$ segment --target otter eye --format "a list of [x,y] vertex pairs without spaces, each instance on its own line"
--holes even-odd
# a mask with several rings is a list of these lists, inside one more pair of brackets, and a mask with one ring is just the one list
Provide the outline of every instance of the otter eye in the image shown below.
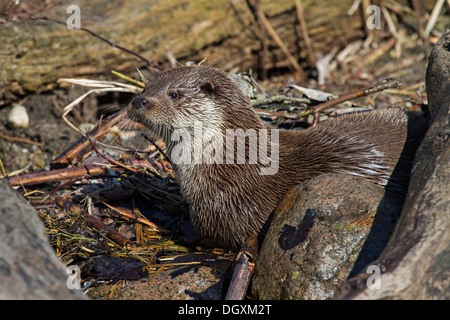
[[179,94],[176,92],[173,92],[169,93],[169,95],[170,99],[175,100],[177,100],[179,98]]

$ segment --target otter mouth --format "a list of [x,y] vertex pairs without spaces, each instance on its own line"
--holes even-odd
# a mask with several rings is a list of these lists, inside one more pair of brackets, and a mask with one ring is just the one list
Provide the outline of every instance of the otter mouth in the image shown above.
[[141,124],[145,125],[145,117],[139,112],[134,110],[130,108],[128,108],[127,113],[127,117],[131,120],[135,122],[141,123]]
[[166,125],[158,121],[151,120],[143,111],[136,110],[132,108],[127,108],[127,117],[134,122],[142,124],[144,126],[154,134],[160,138],[164,140],[169,136],[170,130]]
[[147,116],[141,112],[139,111],[137,111],[131,108],[128,108],[127,113],[127,117],[134,122],[139,123],[143,125],[148,128],[150,128],[154,126],[154,124],[150,121],[149,121]]

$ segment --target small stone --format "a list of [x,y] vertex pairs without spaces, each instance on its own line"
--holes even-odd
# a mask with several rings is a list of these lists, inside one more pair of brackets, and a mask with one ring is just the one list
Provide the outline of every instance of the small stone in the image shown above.
[[24,129],[28,127],[29,125],[29,117],[27,111],[25,107],[21,105],[15,105],[9,112],[7,116],[7,123],[10,128],[15,129]]

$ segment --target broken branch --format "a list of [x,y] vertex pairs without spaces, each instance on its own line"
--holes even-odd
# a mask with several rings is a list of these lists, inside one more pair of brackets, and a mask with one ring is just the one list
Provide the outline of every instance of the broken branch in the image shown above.
[[388,78],[382,82],[354,93],[348,94],[332,100],[327,101],[301,114],[300,117],[306,116],[310,114],[314,114],[314,121],[312,127],[316,126],[318,123],[318,113],[323,110],[330,107],[343,102],[352,100],[366,96],[391,88],[395,88],[399,86],[400,82],[394,78]]
[[255,268],[255,262],[258,255],[258,240],[256,236],[248,238],[245,242],[238,254],[235,260],[234,265],[234,269],[232,279],[226,295],[225,300],[243,300]]
[[4,178],[11,186],[30,185],[40,184],[45,183],[58,181],[63,180],[89,176],[94,176],[98,175],[109,174],[108,170],[112,170],[116,172],[120,172],[124,170],[122,168],[112,167],[109,168],[105,166],[95,165],[91,165],[87,166],[70,168],[58,169],[47,171],[42,171],[23,175],[19,176],[15,176]]

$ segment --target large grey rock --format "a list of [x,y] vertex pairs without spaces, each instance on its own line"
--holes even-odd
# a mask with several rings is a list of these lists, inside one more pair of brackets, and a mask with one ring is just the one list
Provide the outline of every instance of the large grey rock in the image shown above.
[[383,188],[364,179],[345,175],[325,174],[299,184],[286,195],[276,210],[256,263],[256,269],[252,282],[252,292],[258,299],[329,299],[333,297],[339,285],[351,275],[355,275],[368,263],[377,257],[386,244],[392,231],[401,208],[397,201],[386,196]]
[[0,179],[0,299],[79,299],[84,297],[80,290],[69,290],[66,284],[68,277],[65,266],[57,257],[49,243],[43,224],[32,207],[14,190],[4,181]]

